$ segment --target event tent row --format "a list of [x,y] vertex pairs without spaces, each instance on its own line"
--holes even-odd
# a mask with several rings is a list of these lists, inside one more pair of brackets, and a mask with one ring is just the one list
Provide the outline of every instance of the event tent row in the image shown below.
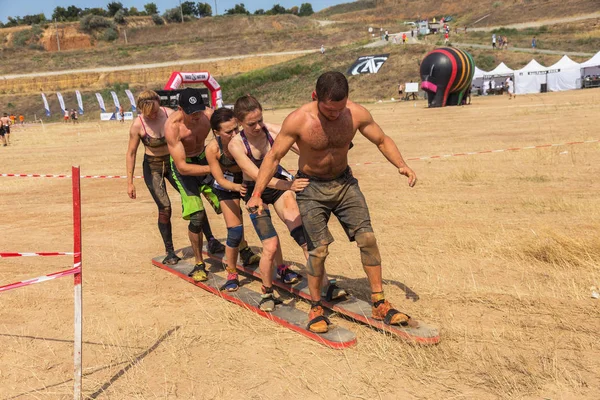
[[582,88],[582,81],[589,76],[600,76],[600,51],[586,62],[581,63],[577,63],[565,55],[556,63],[551,66],[547,67],[540,64],[534,59],[529,62],[526,66],[518,70],[513,70],[501,62],[494,70],[486,72],[476,67],[473,79],[473,86],[480,88],[485,92],[487,88],[502,85],[509,76],[514,80],[515,94],[520,94],[539,93],[543,91],[562,91]]

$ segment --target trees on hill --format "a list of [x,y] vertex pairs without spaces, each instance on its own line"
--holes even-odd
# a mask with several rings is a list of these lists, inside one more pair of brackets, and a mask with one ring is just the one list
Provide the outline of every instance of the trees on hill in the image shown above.
[[[52,14],[52,20],[64,22],[79,21],[85,16],[90,15],[101,17],[113,17],[118,23],[125,24],[124,16],[152,16],[155,23],[160,24],[164,22],[160,17],[156,3],[150,2],[144,5],[144,11],[140,11],[135,7],[127,8],[119,1],[112,1],[107,4],[106,9],[97,7],[82,9],[74,5],[66,7],[56,6]],[[181,6],[166,10],[162,17],[168,22],[181,22],[181,13],[187,19],[199,18],[212,16],[212,6],[207,2],[183,1]],[[302,17],[314,14],[311,3],[302,3],[300,7],[294,6],[288,9],[277,3],[270,10],[257,9],[253,15],[265,15],[294,14]],[[22,25],[39,25],[48,21],[44,13],[27,15],[23,17],[8,17],[6,23],[0,22],[0,27],[8,27]],[[250,12],[243,3],[238,3],[233,8],[225,10],[225,15],[243,14],[248,16]]]

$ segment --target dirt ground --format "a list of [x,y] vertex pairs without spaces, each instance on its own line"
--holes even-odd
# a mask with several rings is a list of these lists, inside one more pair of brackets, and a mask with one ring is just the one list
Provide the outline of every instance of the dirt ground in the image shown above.
[[[369,204],[384,263],[385,291],[394,304],[417,318],[440,327],[443,341],[434,347],[416,347],[335,316],[332,321],[356,332],[359,344],[347,350],[331,350],[259,316],[231,304],[151,265],[150,259],[163,251],[156,223],[156,208],[141,179],[136,181],[138,200],[128,199],[125,179],[83,179],[84,391],[87,398],[112,399],[316,399],[329,398],[368,399],[542,399],[596,399],[600,389],[599,300],[591,298],[591,285],[600,286],[599,143],[590,143],[409,162],[420,179],[412,190],[374,146],[358,136],[349,157]],[[425,109],[425,102],[366,104],[386,133],[394,139],[406,158],[599,139],[600,89],[527,96],[474,98],[472,106]],[[72,399],[73,285],[69,277],[0,294],[0,399]],[[11,147],[0,147],[0,173],[70,173],[71,164],[81,164],[82,173],[124,175],[128,125],[115,122],[85,122],[78,125],[38,125],[14,130]],[[0,177],[0,251],[72,251],[70,179]],[[330,223],[336,241],[330,248],[327,270],[361,298],[369,297],[357,247],[346,240],[338,222]],[[0,259],[0,285],[69,268],[70,257]],[[188,246],[186,224],[179,216],[180,199],[171,189],[175,247]],[[287,259],[300,262],[303,256],[279,221],[275,221]],[[208,213],[217,238],[227,235],[222,218]],[[265,111],[267,122],[280,123],[290,110]],[[294,169],[296,158],[290,154],[282,164]],[[247,228],[249,243],[258,245],[257,236]],[[136,172],[141,174],[141,151]]]

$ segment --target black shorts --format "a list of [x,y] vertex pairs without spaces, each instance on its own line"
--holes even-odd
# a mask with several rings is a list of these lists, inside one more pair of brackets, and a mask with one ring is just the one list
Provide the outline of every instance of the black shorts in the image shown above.
[[[283,190],[279,190],[270,188],[266,188],[262,193],[261,198],[264,204],[273,204],[286,192]],[[243,181],[247,188],[247,192],[243,200],[247,203],[250,199],[254,190],[255,185],[255,181]],[[275,178],[283,180],[288,180],[286,176],[279,173],[274,174]]]
[[296,198],[302,219],[304,231],[309,251],[332,243],[334,239],[327,226],[332,212],[337,217],[350,241],[354,240],[357,234],[365,232],[373,232],[369,213],[365,198],[360,189],[357,180],[353,176],[349,166],[339,177],[330,180],[326,180],[315,177],[309,176],[299,171],[295,177],[300,178],[307,178],[311,181],[308,186],[301,191],[296,193]]
[[[232,200],[241,199],[242,197],[240,193],[235,191],[230,191],[220,186],[216,180],[214,180],[213,185],[213,193],[217,196],[219,200]],[[241,172],[233,173],[228,171],[224,171],[224,176],[228,181],[239,184],[243,183],[243,175]]]

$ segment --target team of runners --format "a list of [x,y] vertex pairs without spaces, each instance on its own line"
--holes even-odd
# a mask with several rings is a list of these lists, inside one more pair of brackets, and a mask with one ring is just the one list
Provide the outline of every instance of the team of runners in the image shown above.
[[[133,200],[136,196],[133,178],[136,151],[141,141],[144,145],[144,180],[158,207],[158,225],[166,250],[165,264],[176,264],[179,260],[173,246],[170,218],[171,208],[165,185],[166,179],[180,193],[182,201],[182,217],[189,221],[188,235],[196,262],[189,276],[196,281],[206,281],[208,276],[202,254],[203,232],[208,241],[208,253],[225,253],[227,280],[220,290],[237,291],[240,285],[236,264],[239,255],[245,265],[258,263],[262,279],[262,298],[259,306],[264,311],[272,311],[277,303],[272,281],[274,274],[285,284],[294,284],[302,277],[285,264],[278,235],[271,220],[271,208],[285,225],[294,241],[301,247],[306,258],[306,271],[311,300],[307,329],[317,333],[327,332],[329,323],[321,304],[322,297],[328,300],[344,298],[348,293],[327,277],[325,265],[329,246],[334,240],[327,226],[332,213],[338,218],[349,240],[356,242],[371,291],[372,317],[389,325],[418,326],[417,322],[405,313],[394,308],[383,293],[381,260],[366,201],[348,164],[348,152],[357,131],[376,146],[412,187],[417,181],[414,171],[406,164],[394,142],[382,130],[365,108],[348,100],[348,83],[343,73],[327,72],[318,77],[313,100],[291,113],[281,125],[264,122],[261,103],[251,95],[240,97],[232,110],[223,107],[215,111],[205,105],[199,89],[187,88],[180,93],[178,111],[161,108],[158,95],[152,91],[145,91],[136,99],[140,115],[131,126],[127,160],[128,194]],[[217,214],[223,214],[227,231],[225,247],[212,236],[202,196]],[[242,214],[245,208],[262,247],[261,255],[254,254],[247,244]],[[294,177],[278,163],[289,150],[298,154],[298,171]],[[211,130],[215,138],[207,144]]]

